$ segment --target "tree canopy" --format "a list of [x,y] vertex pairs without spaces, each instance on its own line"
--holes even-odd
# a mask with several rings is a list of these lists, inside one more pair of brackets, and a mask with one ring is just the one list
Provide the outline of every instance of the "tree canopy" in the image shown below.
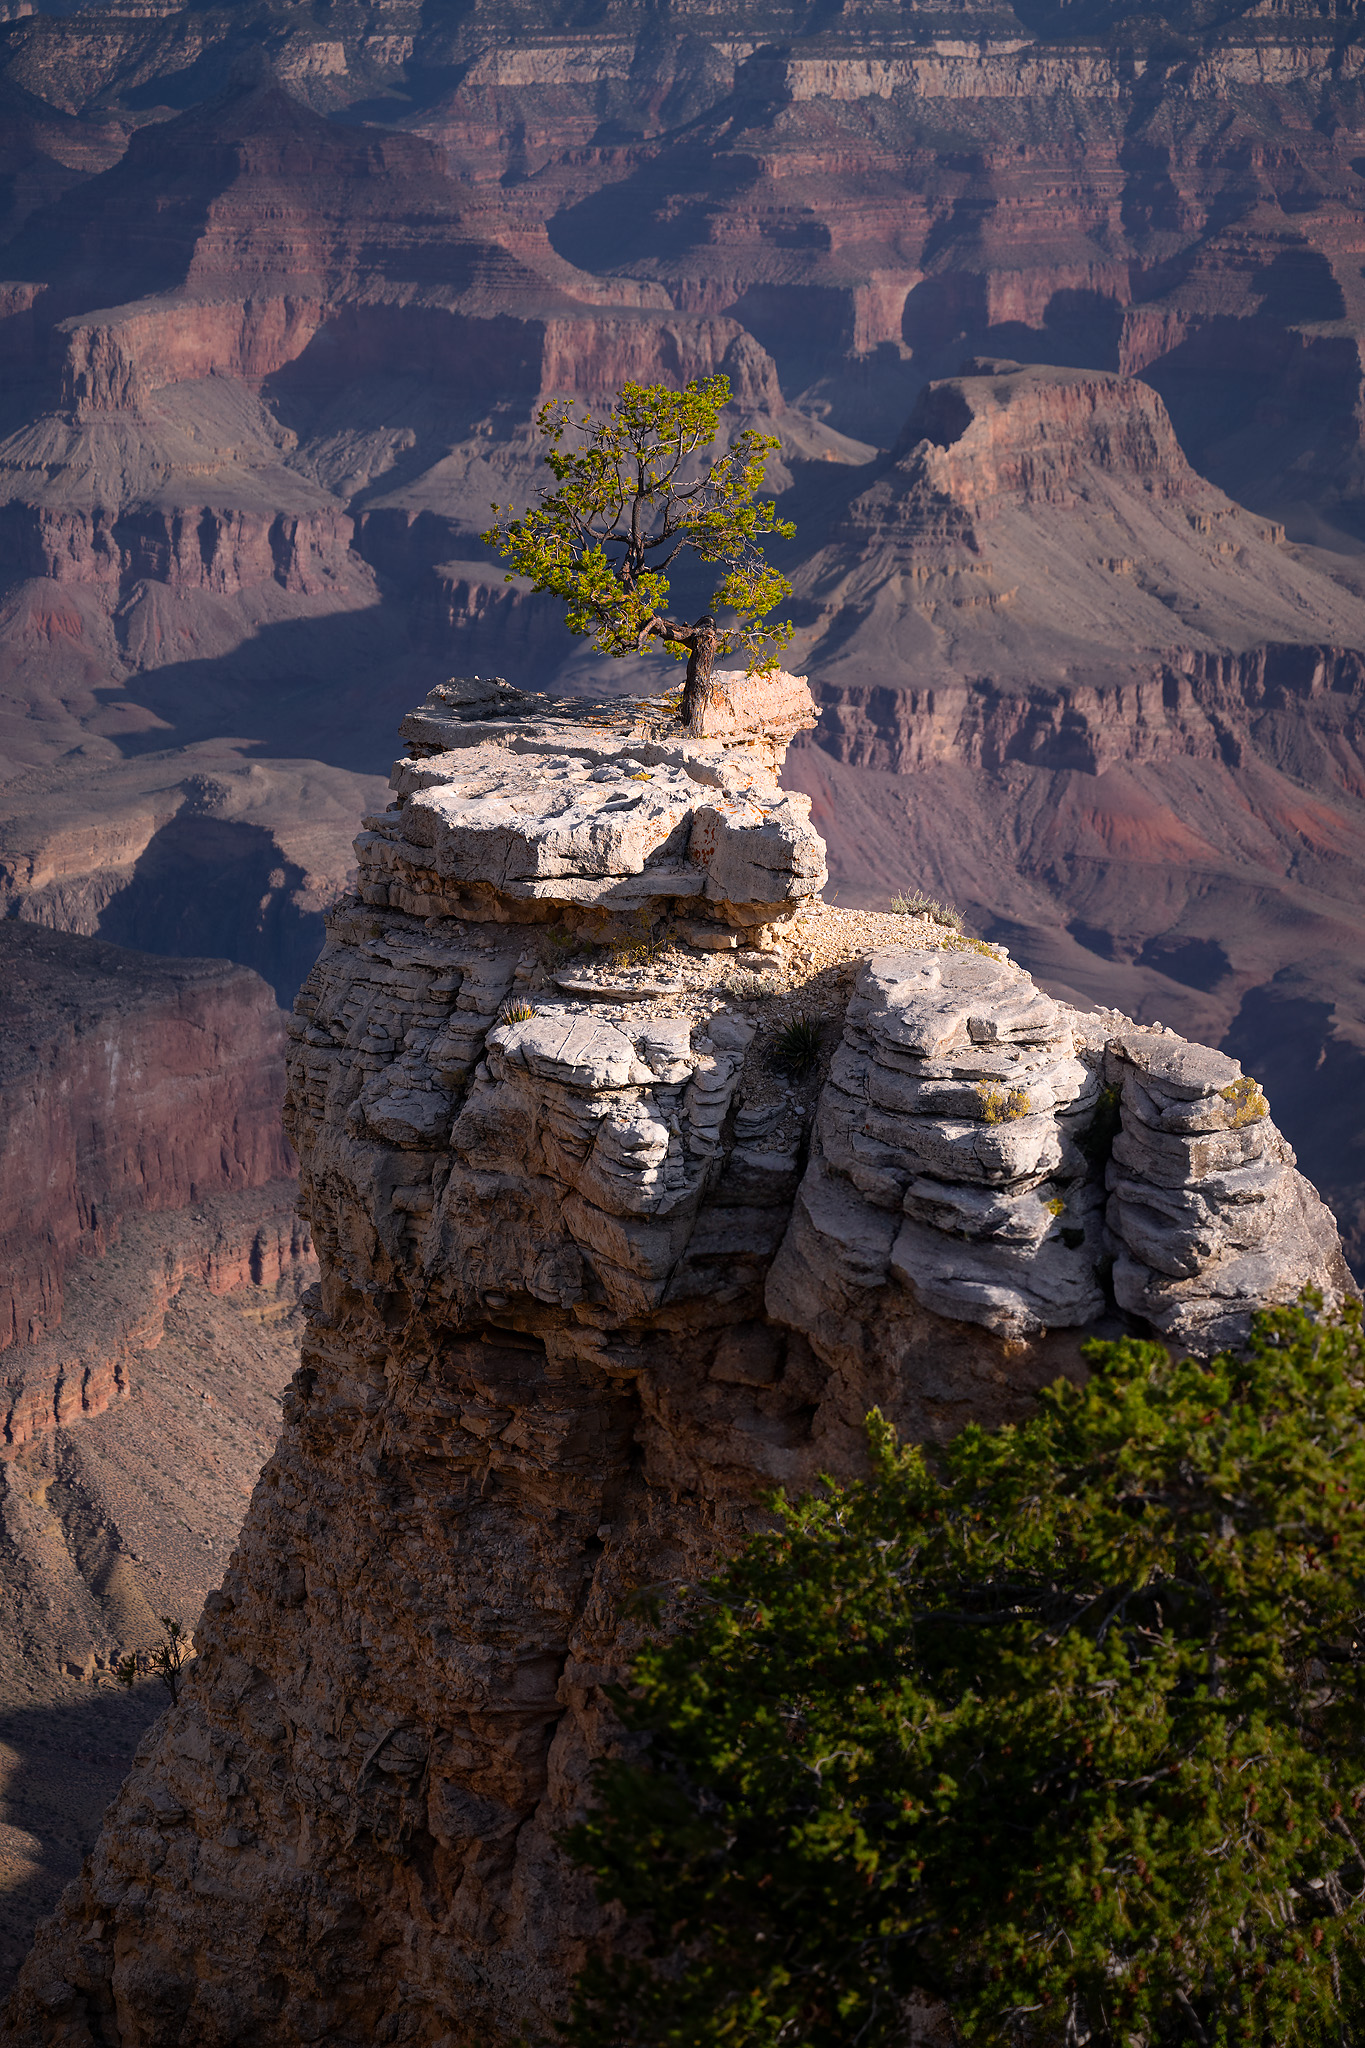
[[[551,444],[544,458],[558,487],[541,491],[539,504],[520,515],[495,505],[496,523],[481,538],[512,564],[507,581],[517,574],[564,601],[569,631],[592,638],[599,652],[618,658],[640,652],[654,636],[689,663],[688,686],[695,703],[707,690],[712,660],[742,650],[751,670],[771,667],[794,630],[789,622],[770,622],[770,612],[790,591],[790,583],[766,561],[760,542],[770,533],[789,538],[796,528],[777,518],[774,501],[758,498],[777,439],[746,427],[720,455],[708,456],[732,391],[720,373],[676,391],[662,385],[625,384],[604,420],[577,414],[569,400],[550,400],[537,414],[537,427]],[[668,617],[669,567],[686,551],[723,571],[710,598],[712,612],[692,624]]]
[[634,1742],[599,1770],[595,1806],[567,1843],[642,1933],[583,1974],[565,2036],[579,2048],[838,2047],[906,2041],[910,2002],[942,2008],[944,2038],[966,2043],[1293,2044],[1358,2040],[1365,1980],[1365,1696],[1365,1348],[1358,1306],[1331,1320],[1309,1302],[1259,1317],[1248,1354],[1172,1362],[1162,1346],[1133,1340],[1088,1346],[1088,1385],[1055,1384],[1019,1426],[966,1430],[943,1450],[903,1446],[877,1414],[870,1419],[871,1478],[774,1505],[775,1522],[708,1583],[681,1591],[678,1632],[645,1648],[615,1700]]

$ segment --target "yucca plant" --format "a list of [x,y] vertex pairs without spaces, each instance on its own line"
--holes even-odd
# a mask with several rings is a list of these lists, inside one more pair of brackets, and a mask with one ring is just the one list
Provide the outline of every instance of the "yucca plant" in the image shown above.
[[772,1063],[778,1070],[798,1079],[807,1076],[817,1064],[821,1050],[822,1036],[819,1024],[811,1018],[803,1016],[791,1020],[777,1034],[772,1053]]

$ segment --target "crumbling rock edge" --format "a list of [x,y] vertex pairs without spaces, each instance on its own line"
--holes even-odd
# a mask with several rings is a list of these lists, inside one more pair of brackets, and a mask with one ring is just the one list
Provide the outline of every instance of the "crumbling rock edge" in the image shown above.
[[[690,1576],[743,1534],[766,1487],[857,1469],[868,1406],[922,1438],[1020,1413],[1095,1328],[1144,1327],[1199,1351],[1239,1339],[1260,1304],[1349,1287],[1332,1219],[1298,1171],[1260,1092],[1226,1057],[1114,1015],[1081,1015],[1044,995],[1003,953],[906,918],[896,945],[861,944],[865,920],[818,904],[808,824],[780,806],[780,743],[731,732],[694,759],[670,757],[660,714],[637,707],[587,719],[466,687],[410,719],[393,809],[366,823],[358,898],[337,911],[295,1017],[288,1118],[322,1275],[277,1451],[261,1477],[231,1570],[207,1606],[186,1696],[150,1736],[83,1872],[26,1965],[3,2038],[24,2043],[486,2043],[548,2026],[602,1922],[554,1844],[612,1730],[601,1689],[637,1641],[628,1592]],[[739,932],[797,983],[817,952],[839,1003],[838,1042],[806,1081],[776,1079],[762,978],[717,950]],[[665,904],[687,907],[697,945],[565,955],[586,936],[625,938]],[[713,881],[718,844],[732,874],[767,874],[766,893]],[[703,880],[685,892],[651,888],[659,872]]]

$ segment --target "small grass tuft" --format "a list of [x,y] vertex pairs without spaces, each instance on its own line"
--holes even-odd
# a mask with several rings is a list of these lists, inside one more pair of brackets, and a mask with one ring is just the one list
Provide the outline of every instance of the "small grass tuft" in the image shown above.
[[995,947],[983,940],[958,932],[948,932],[942,942],[943,948],[957,951],[970,950],[989,960],[996,961],[1002,957]]
[[502,1005],[498,1013],[498,1023],[503,1024],[512,1024],[527,1021],[536,1014],[535,1005],[523,998],[509,998]]
[[609,957],[612,967],[618,971],[652,966],[667,952],[672,942],[671,930],[666,929],[656,936],[648,911],[641,910],[636,916],[629,931],[612,942],[609,948]]
[[762,1000],[775,993],[776,979],[747,968],[740,968],[731,973],[724,984],[724,991],[735,1000],[748,1002]]
[[1018,1088],[1003,1089],[980,1080],[976,1085],[978,1095],[983,1105],[982,1112],[984,1122],[995,1124],[1019,1119],[1029,1114],[1032,1106],[1028,1091]]
[[784,1026],[777,1035],[771,1056],[773,1066],[795,1079],[805,1078],[818,1063],[822,1042],[821,1026],[815,1020],[807,1017],[797,1017]]
[[892,898],[889,906],[892,913],[926,919],[961,934],[964,928],[964,921],[961,913],[953,906],[939,902],[918,889],[908,894],[902,893]]

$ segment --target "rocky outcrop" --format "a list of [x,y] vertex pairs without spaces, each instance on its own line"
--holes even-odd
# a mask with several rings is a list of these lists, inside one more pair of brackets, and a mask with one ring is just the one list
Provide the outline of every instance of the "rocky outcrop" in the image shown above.
[[478,679],[439,686],[403,727],[416,758],[393,771],[397,804],[369,819],[357,846],[360,896],[368,903],[413,911],[529,922],[566,919],[569,929],[634,912],[647,917],[668,909],[732,927],[768,927],[818,897],[826,878],[822,844],[809,827],[809,800],[780,789],[776,773],[792,736],[816,723],[806,681],[777,672],[765,679],[716,672],[720,702],[705,714],[699,739],[681,738],[673,711],[657,702],[551,703]]
[[877,1309],[851,1309],[858,1291],[899,1282],[903,1301],[1016,1340],[1100,1322],[1112,1300],[1176,1346],[1201,1352],[1243,1340],[1254,1308],[1321,1281],[1350,1290],[1334,1223],[1273,1125],[1263,1092],[1223,1055],[1168,1035],[1135,1030],[1125,1019],[1080,1014],[1052,1001],[1004,957],[938,950],[876,953],[860,978],[814,1127],[814,1157],[767,1293],[770,1308],[834,1355],[843,1332],[855,1331],[854,1361],[867,1343],[885,1347],[893,1288]]
[[[1353,905],[1365,875],[1365,809],[1362,804],[1365,613],[1358,595],[1321,575],[1322,556],[1289,546],[1278,528],[1235,505],[1189,467],[1156,394],[1116,376],[982,362],[926,389],[896,450],[798,580],[818,613],[806,645],[820,675],[821,727],[791,758],[785,779],[811,795],[837,887],[864,903],[917,884],[954,902],[1061,994],[1172,1022],[1190,1036],[1221,1044],[1239,1024],[1236,1051],[1261,1070],[1280,1037],[1249,1038],[1244,1020],[1266,1015],[1260,994],[1286,974],[1320,1002],[1345,1006],[1361,941]],[[1359,1257],[1357,1135],[1341,1144],[1340,1103],[1325,1090],[1314,1109],[1293,1075],[1319,1058],[1311,1022],[1300,1054],[1276,1067],[1277,1091],[1294,1144],[1350,1224],[1350,1250]]]
[[[775,890],[761,919],[730,926],[731,899],[651,894],[643,918],[611,909],[627,834],[592,796],[658,777],[637,821],[671,862],[684,857],[729,777],[763,799],[750,736],[670,741],[659,706],[628,705],[576,735],[568,707],[472,691],[415,713],[394,809],[362,838],[362,891],[330,918],[328,944],[297,1005],[288,1114],[323,1270],[283,1427],[224,1582],[208,1601],[186,1694],[142,1752],[87,1865],[25,1967],[5,2028],[14,2044],[336,2041],[507,2042],[548,2025],[601,1922],[555,1845],[612,1725],[601,1689],[637,1640],[628,1594],[688,1577],[749,1526],[764,1487],[857,1468],[869,1404],[921,1437],[1017,1413],[1094,1328],[1154,1328],[1202,1350],[1242,1335],[1257,1304],[1346,1285],[1333,1225],[1235,1064],[1166,1032],[1056,1003],[998,949],[909,916],[863,916]],[[483,871],[494,834],[516,885],[531,849],[554,846],[556,895],[500,892]],[[527,775],[503,802],[466,779],[490,747]],[[405,893],[398,904],[369,841],[405,848]],[[426,791],[445,795],[439,828],[409,835],[406,814]],[[798,1017],[815,1067],[780,1065]],[[558,791],[562,835],[547,838],[545,790]],[[691,945],[687,929],[763,943]]]
[[[1019,686],[1022,695],[1062,679],[1095,690],[1160,678],[1165,668],[1191,667],[1298,645],[1319,658],[1324,643],[1342,649],[1365,646],[1365,602],[1286,546],[1283,528],[1238,506],[1190,468],[1158,394],[1129,378],[980,360],[923,392],[891,457],[850,503],[830,542],[801,567],[798,586],[821,616],[807,642],[820,650],[824,692],[831,704],[874,679],[883,688],[900,665],[888,658],[893,642],[916,652],[915,676],[902,674],[900,687]],[[849,610],[871,579],[879,586],[879,600],[850,626]]]

